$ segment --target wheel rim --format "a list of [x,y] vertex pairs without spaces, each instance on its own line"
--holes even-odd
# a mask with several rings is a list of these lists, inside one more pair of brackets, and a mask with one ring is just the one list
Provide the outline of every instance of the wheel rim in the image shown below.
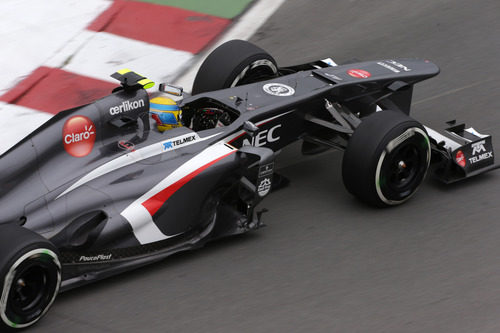
[[381,155],[377,166],[376,175],[376,188],[379,198],[385,203],[389,205],[394,205],[399,204],[407,200],[414,194],[425,177],[430,161],[430,144],[426,134],[421,128],[410,128],[396,138],[390,141]]
[[61,267],[56,254],[50,250],[46,249],[37,249],[29,252],[17,260],[6,275],[1,301],[0,312],[1,317],[8,326],[19,328],[27,327],[33,324],[41,318],[51,306],[58,292],[61,280]]
[[274,78],[277,74],[278,71],[276,65],[271,61],[267,59],[261,59],[251,63],[251,64],[245,67],[235,78],[230,86],[231,87],[239,86],[264,80]]
[[12,285],[9,302],[12,307],[14,313],[27,313],[31,312],[39,306],[48,291],[49,287],[48,283],[49,281],[48,272],[43,268],[37,265],[33,265],[23,270],[20,274],[17,274]]
[[415,145],[411,144],[402,147],[398,147],[397,151],[392,153],[389,158],[385,167],[386,170],[382,170],[382,173],[387,174],[387,186],[395,190],[403,191],[412,185],[418,175],[420,167],[419,165],[422,158],[421,154]]

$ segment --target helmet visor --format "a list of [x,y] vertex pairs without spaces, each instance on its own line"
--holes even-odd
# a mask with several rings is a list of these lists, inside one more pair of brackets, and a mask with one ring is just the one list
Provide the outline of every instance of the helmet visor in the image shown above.
[[157,121],[158,125],[166,124],[171,125],[176,125],[178,122],[176,115],[172,112],[167,112],[151,111],[152,117]]

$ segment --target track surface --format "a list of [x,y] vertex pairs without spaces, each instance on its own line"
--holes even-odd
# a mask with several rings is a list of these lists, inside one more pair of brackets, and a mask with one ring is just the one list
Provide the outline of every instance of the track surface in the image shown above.
[[[290,186],[271,195],[263,204],[271,211],[264,216],[268,227],[257,232],[212,244],[202,250],[175,256],[161,263],[60,295],[50,313],[31,331],[48,332],[500,332],[500,207],[499,203],[500,171],[447,187],[428,180],[413,199],[401,207],[382,210],[368,208],[358,203],[343,189],[340,172],[341,153],[328,153],[312,158],[298,158],[298,146],[293,146],[280,157],[281,172],[293,181]],[[412,116],[431,127],[439,128],[444,121],[456,118],[492,135],[500,155],[500,65],[500,19],[500,3],[496,0],[401,1],[397,0],[372,1],[288,0],[252,40],[272,53],[284,65],[331,56],[336,60],[412,57],[428,58],[441,66],[442,72],[438,77],[416,86]]]

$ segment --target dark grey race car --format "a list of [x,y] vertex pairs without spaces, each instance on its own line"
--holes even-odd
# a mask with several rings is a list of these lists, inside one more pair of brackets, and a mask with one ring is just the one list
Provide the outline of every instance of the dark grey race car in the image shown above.
[[[337,66],[329,59],[280,69],[271,56],[255,45],[242,41],[231,41],[221,46],[209,55],[201,67],[193,85],[193,96],[185,96],[181,102],[184,126],[160,134],[148,114],[150,97],[143,88],[148,81],[136,73],[124,71],[115,74],[122,84],[109,96],[88,105],[61,112],[0,157],[0,328],[23,328],[34,324],[48,311],[58,292],[159,260],[175,252],[197,248],[211,240],[252,230],[262,225],[256,206],[273,188],[274,156],[279,149],[301,139],[303,154],[314,154],[332,148],[344,151],[342,177],[347,190],[362,201],[379,206],[397,205],[406,201],[414,194],[430,167],[433,175],[448,183],[475,175],[495,168],[491,137],[456,123],[441,133],[423,126],[409,116],[413,84],[439,74],[439,68],[428,60],[386,60],[363,62]],[[182,96],[181,89],[166,85],[161,90]]]

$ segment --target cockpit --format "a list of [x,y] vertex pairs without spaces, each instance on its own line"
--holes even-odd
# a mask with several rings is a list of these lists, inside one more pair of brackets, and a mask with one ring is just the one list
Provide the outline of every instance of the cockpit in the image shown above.
[[196,132],[209,129],[220,127],[228,126],[240,116],[239,112],[215,100],[208,98],[200,98],[186,104],[182,105],[182,119],[184,126],[188,127]]

